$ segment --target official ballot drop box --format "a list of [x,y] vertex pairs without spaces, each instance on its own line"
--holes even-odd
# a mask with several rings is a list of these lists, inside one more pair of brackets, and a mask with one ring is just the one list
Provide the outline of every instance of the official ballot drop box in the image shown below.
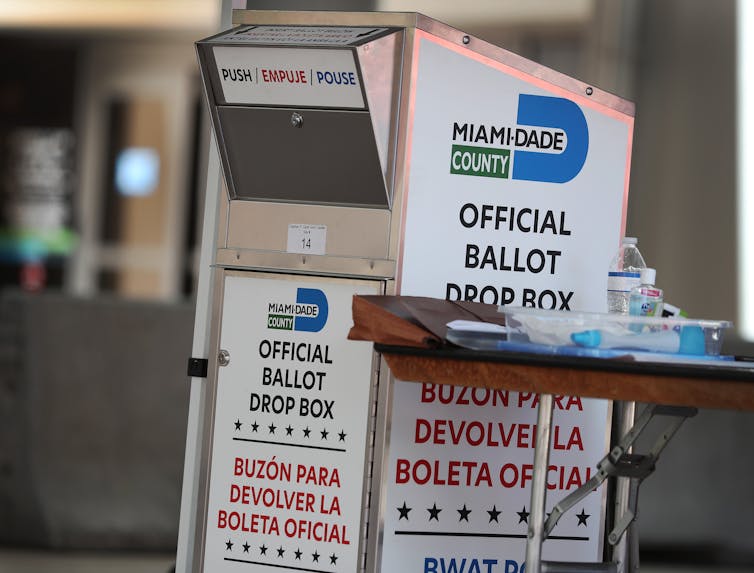
[[[178,553],[178,571],[474,571],[518,573],[523,567],[534,441],[536,396],[394,381],[368,343],[348,341],[353,294],[403,294],[574,310],[604,310],[607,266],[624,228],[633,120],[630,103],[419,14],[234,11],[234,28],[196,44],[225,186],[207,205],[216,209],[215,228],[204,236],[212,248],[200,271],[210,287],[197,300],[197,312],[210,317],[195,335],[206,340],[207,373],[193,377]],[[607,403],[564,397],[555,401],[554,446],[548,480],[550,492],[568,492],[587,480],[607,446],[610,409]],[[605,496],[597,491],[558,525],[543,550],[561,560],[600,559]]]

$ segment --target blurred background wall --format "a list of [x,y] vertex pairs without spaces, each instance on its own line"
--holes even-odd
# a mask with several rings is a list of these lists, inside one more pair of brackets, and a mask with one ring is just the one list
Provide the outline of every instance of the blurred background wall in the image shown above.
[[[188,389],[184,363],[189,356],[205,185],[209,141],[193,42],[228,26],[230,8],[418,11],[637,103],[627,234],[639,237],[639,246],[670,301],[697,317],[740,321],[737,254],[736,0],[569,0],[479,0],[473,3],[433,0],[288,1],[154,0],[4,0],[0,6],[0,393],[0,545],[90,549],[119,548],[172,551],[177,533]],[[644,485],[641,524],[647,554],[703,559],[754,563],[754,525],[745,516],[754,509],[754,498],[745,482],[754,471],[746,438],[754,429],[750,415],[702,411],[669,446],[659,472]],[[754,354],[737,329],[727,340],[727,351]]]

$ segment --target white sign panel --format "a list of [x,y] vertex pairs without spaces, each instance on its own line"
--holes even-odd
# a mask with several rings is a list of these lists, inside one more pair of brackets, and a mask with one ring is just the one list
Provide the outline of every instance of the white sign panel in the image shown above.
[[[605,311],[607,268],[621,233],[633,119],[456,46],[418,32],[418,54],[404,230],[399,279],[400,294],[554,309]],[[536,396],[455,389],[397,381],[393,395],[382,571],[436,573],[462,570],[489,573],[520,573],[524,562],[536,418]],[[555,406],[552,459],[548,475],[547,509],[588,480],[607,448],[608,402],[557,397]],[[597,561],[601,556],[603,492],[597,491],[563,517],[543,547],[545,559]]]
[[326,45],[340,45],[345,46],[366,41],[371,39],[387,30],[386,28],[358,27],[314,26],[254,26],[244,28],[216,37],[211,41],[218,42],[260,43],[269,44]]
[[[631,117],[621,119],[548,90],[545,84],[536,85],[432,42],[422,40],[416,93],[413,138],[400,293],[549,309],[606,311],[607,267],[619,244],[632,129]],[[441,85],[443,97],[436,96]]]
[[372,350],[370,343],[349,341],[351,299],[354,294],[378,294],[378,283],[275,278],[229,275],[225,278],[220,347],[229,354],[227,365],[219,367],[203,566],[204,572],[243,571],[354,571],[358,569],[364,487],[364,468],[370,405]]
[[273,48],[241,46],[215,46],[213,50],[219,79],[225,101],[230,104],[271,105],[290,105],[355,109],[365,108],[360,81],[352,51],[348,49],[305,49],[279,47]]
[[[537,395],[531,394],[409,382],[396,382],[393,403],[382,571],[437,573],[456,571],[487,573],[519,573],[523,571],[536,431]],[[606,414],[584,399],[558,397],[555,402],[552,450],[548,475],[548,511],[558,498],[587,481],[595,471],[596,452],[604,452]],[[600,550],[601,495],[591,495],[563,517],[544,546],[544,558],[594,561]]]

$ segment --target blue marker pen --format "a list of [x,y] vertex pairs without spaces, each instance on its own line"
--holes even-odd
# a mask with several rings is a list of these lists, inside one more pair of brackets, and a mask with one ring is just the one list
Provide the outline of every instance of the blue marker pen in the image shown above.
[[705,355],[705,339],[703,329],[698,326],[684,326],[679,331],[672,329],[644,333],[628,334],[616,334],[597,329],[592,329],[571,334],[572,341],[577,345],[589,348],[606,348],[687,354],[692,355]]

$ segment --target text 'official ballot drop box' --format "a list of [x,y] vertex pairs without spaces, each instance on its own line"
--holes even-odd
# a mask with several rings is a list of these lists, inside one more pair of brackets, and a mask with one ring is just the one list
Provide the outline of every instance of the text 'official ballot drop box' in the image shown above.
[[[208,375],[193,378],[177,569],[189,571],[466,571],[517,573],[523,566],[535,431],[536,396],[393,381],[368,343],[347,340],[353,294],[402,294],[574,310],[605,310],[606,269],[624,228],[633,120],[630,103],[419,14],[234,11],[234,28],[196,44],[226,188],[216,200],[217,220],[209,259],[200,271],[212,287],[196,308],[210,317],[206,328]],[[605,402],[563,398],[556,402],[549,490],[569,492],[588,480],[607,447],[610,407]],[[601,558],[605,496],[598,492],[586,499],[577,516],[564,516],[543,550],[561,560],[596,560]]]

